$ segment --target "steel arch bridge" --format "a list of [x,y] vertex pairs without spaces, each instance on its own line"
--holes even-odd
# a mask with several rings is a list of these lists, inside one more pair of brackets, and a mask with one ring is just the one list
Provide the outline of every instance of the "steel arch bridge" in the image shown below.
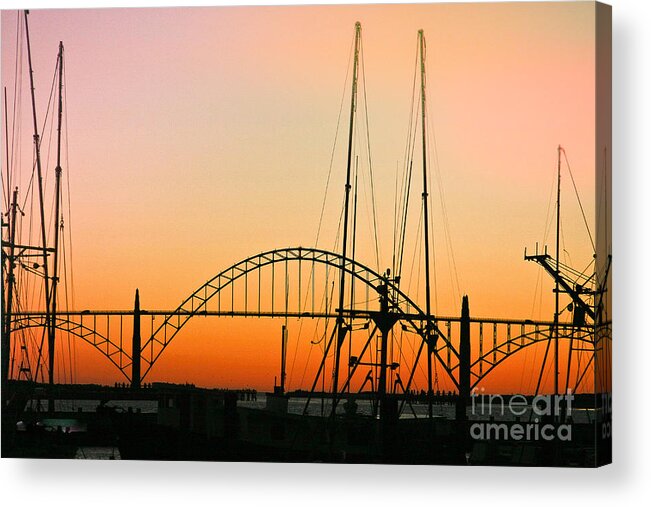
[[[387,277],[356,261],[322,249],[298,247],[272,250],[247,258],[225,269],[202,285],[185,299],[175,310],[141,310],[138,305],[132,310],[58,312],[56,320],[57,329],[82,339],[100,351],[132,385],[136,385],[147,376],[163,352],[187,323],[195,316],[266,317],[324,319],[343,316],[346,321],[363,320],[370,322],[378,317],[379,312],[369,306],[379,301],[381,285],[388,287],[389,311],[396,322],[401,322],[403,331],[416,334],[421,340],[405,390],[410,388],[422,350],[427,345],[454,386],[458,389],[461,366],[457,328],[461,327],[465,317],[427,316],[409,296]],[[471,388],[476,386],[508,358],[532,345],[552,341],[555,323],[547,321],[472,318],[466,317],[466,321],[473,330],[479,346],[470,363]],[[593,327],[560,323],[559,338],[570,341],[570,348],[591,355],[578,381],[578,387],[603,339],[610,336],[609,332],[596,333]],[[341,312],[330,308],[335,301],[332,279],[338,270],[344,270],[351,278],[352,291],[346,308]],[[43,312],[21,312],[13,316],[13,331],[45,326],[46,316]],[[134,340],[133,327],[140,327],[140,318],[151,317],[150,330],[143,340]],[[377,329],[376,324],[359,357],[360,361]],[[365,297],[360,300],[353,298],[354,290],[360,286]],[[356,370],[355,366],[343,386],[347,386]],[[155,317],[162,317],[162,323],[154,325]],[[317,281],[317,270],[326,276]],[[427,337],[428,326],[434,336]],[[317,294],[321,300],[317,307]],[[142,376],[139,368],[144,365]]]

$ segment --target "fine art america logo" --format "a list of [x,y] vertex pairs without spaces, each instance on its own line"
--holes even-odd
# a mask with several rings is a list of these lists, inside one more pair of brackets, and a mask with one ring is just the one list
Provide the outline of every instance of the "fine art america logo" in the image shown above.
[[488,421],[483,420],[473,422],[469,429],[471,437],[476,440],[551,441],[556,439],[562,441],[572,441],[572,424],[568,422],[572,414],[572,403],[574,396],[569,389],[565,395],[538,395],[528,400],[525,396],[520,394],[508,396],[484,394],[482,387],[478,395],[476,387],[471,394],[471,411],[473,418],[480,417],[490,417]]

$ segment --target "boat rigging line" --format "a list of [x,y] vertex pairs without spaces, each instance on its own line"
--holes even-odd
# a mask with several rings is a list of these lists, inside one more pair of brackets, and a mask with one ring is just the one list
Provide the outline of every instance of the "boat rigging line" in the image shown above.
[[[9,336],[12,316],[26,305],[23,296],[29,300],[29,307],[42,306],[37,301],[43,301],[45,321],[38,344],[31,329],[22,330],[17,333],[10,351],[11,344],[5,345],[3,336],[3,353],[7,353],[7,364],[3,359],[3,378],[13,378],[15,366],[19,365],[18,377],[24,376],[30,380],[46,380],[50,384],[54,384],[56,371],[60,371],[58,381],[74,380],[73,372],[76,368],[70,334],[67,335],[67,355],[63,341],[58,351],[56,343],[60,284],[64,283],[66,312],[70,310],[70,282],[72,278],[72,245],[70,228],[67,242],[65,237],[63,191],[64,142],[66,167],[69,158],[67,124],[67,102],[64,98],[65,89],[64,50],[60,41],[46,112],[40,132],[38,127],[35,80],[29,26],[29,10],[17,14],[16,57],[14,83],[13,112],[11,142],[9,136],[8,100],[6,86],[4,90],[6,159],[7,169],[3,177],[3,183],[14,188],[7,209],[7,215],[11,222],[7,242],[3,241],[3,260],[7,260],[7,306],[3,321],[3,334]],[[17,169],[20,164],[21,92],[23,57],[21,36],[24,32],[28,68],[33,130],[33,164],[26,191],[22,195],[22,207],[18,200],[19,173]],[[54,117],[49,111],[54,111],[55,101],[57,106],[55,183],[54,198],[46,220],[45,199],[48,174],[45,170],[49,159],[49,152],[54,130]],[[38,216],[38,238],[32,237],[32,221],[35,196]],[[28,235],[22,235],[19,218],[24,216],[29,201]],[[71,216],[70,180],[66,176],[67,192],[67,215]],[[48,151],[44,160],[42,142],[49,124]],[[42,284],[35,284],[35,290],[31,290],[33,275],[43,279]],[[33,372],[29,351],[35,351],[37,355]],[[53,247],[48,246],[48,238],[53,239]],[[44,347],[47,339],[47,353]],[[50,402],[49,409],[54,409]],[[55,89],[58,93],[55,100]]]
[[[36,160],[38,192],[41,229],[41,241],[42,247],[45,306],[47,314],[46,317],[46,329],[48,333],[52,324],[52,317],[50,313],[51,304],[50,301],[50,281],[48,263],[47,241],[46,234],[46,224],[44,210],[43,183],[40,150],[40,138],[38,130],[35,95],[31,50],[29,35],[28,15],[29,11],[24,11],[25,23],[25,30],[27,41],[27,49],[29,69],[30,86],[32,109],[34,136],[34,144]],[[53,369],[54,350],[49,350],[50,356],[48,378],[50,384],[54,384]],[[41,353],[39,350],[39,360],[37,366],[37,377],[41,362]]]
[[[419,38],[420,58],[421,94],[421,113],[423,169],[423,189],[422,193],[423,205],[423,215],[425,276],[425,292],[426,304],[425,311],[427,316],[431,317],[430,259],[429,244],[429,234],[428,194],[427,171],[427,143],[426,96],[425,51],[425,42],[423,30],[419,30],[418,34]],[[432,323],[428,318],[425,325],[425,338],[428,346],[427,361],[428,416],[431,420],[433,416],[432,407],[432,358],[435,344],[433,334],[431,329]]]
[[345,267],[347,250],[349,211],[349,204],[351,185],[351,172],[353,141],[353,135],[355,124],[355,115],[357,104],[358,73],[361,31],[361,25],[358,21],[355,25],[355,46],[353,62],[352,87],[350,113],[346,175],[342,251],[342,262],[339,289],[339,299],[338,310],[340,315],[337,319],[335,328],[336,342],[335,348],[333,386],[332,387],[333,398],[332,407],[332,415],[334,418],[338,394],[338,388],[340,353],[341,346],[347,334],[347,328],[343,317],[345,290]]

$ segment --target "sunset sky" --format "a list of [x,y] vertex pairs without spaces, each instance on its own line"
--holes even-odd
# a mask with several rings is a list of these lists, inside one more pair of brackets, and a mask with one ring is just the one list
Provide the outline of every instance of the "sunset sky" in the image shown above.
[[[423,28],[427,43],[427,94],[430,135],[433,240],[436,263],[436,314],[459,315],[461,294],[469,294],[471,316],[553,320],[553,282],[538,265],[523,261],[524,248],[546,243],[553,254],[554,230],[545,237],[545,225],[551,220],[558,145],[564,146],[593,236],[595,178],[595,19],[593,2],[558,3],[398,5],[62,10],[32,11],[29,18],[39,125],[44,121],[60,39],[65,45],[67,162],[64,166],[66,236],[71,230],[75,309],[130,309],[137,286],[144,309],[172,309],[220,270],[259,252],[287,246],[314,246],[342,98],[343,104],[319,246],[333,251],[344,191],[350,86],[349,61],[356,20],[362,24],[365,89],[381,261],[377,267],[371,233],[370,186],[361,175],[357,260],[381,271],[391,266],[396,172],[404,167],[418,31]],[[191,322],[163,355],[146,380],[187,381],[206,386],[253,387],[269,391],[278,372],[281,320],[222,319]],[[593,253],[564,163],[562,221],[564,260],[580,271],[589,264]],[[32,168],[32,131],[26,58],[23,54],[19,125],[13,145],[16,176],[12,182],[25,198]],[[91,347],[79,341],[76,346],[78,382],[123,382],[116,369]],[[10,119],[13,111],[17,12],[2,11],[2,85],[7,87]],[[522,368],[535,363],[532,349],[485,380],[488,390],[519,391]],[[310,387],[301,364],[312,336],[290,321],[289,363],[300,348],[289,387]],[[415,157],[406,265],[413,260],[421,191],[421,160]],[[55,145],[48,126],[42,142],[48,213],[52,203]],[[365,120],[361,97],[355,150],[362,171],[366,170]],[[424,307],[422,279],[417,290],[416,275],[402,287]],[[446,240],[440,193],[444,196],[456,276]],[[2,151],[3,190],[6,183],[5,150]],[[28,200],[24,230],[32,210]]]

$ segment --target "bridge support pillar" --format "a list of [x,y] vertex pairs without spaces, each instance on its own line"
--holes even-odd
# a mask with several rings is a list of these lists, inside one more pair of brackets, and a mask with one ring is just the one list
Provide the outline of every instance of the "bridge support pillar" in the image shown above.
[[[462,309],[460,323],[459,367],[458,381],[459,385],[459,393],[456,405],[456,426],[458,430],[458,445],[461,452],[467,456],[469,449],[469,433],[467,413],[466,412],[470,397],[470,358],[471,352],[470,329],[470,319],[468,297],[466,294],[462,300]],[[465,457],[460,455],[460,461],[465,463]]]
[[471,351],[470,328],[470,320],[468,296],[464,295],[462,301],[462,308],[460,324],[460,365],[459,376],[460,396],[467,400],[470,396],[470,359]]
[[458,384],[459,382],[459,398],[457,420],[461,415],[465,420],[465,409],[470,397],[470,357],[471,353],[470,332],[470,320],[468,296],[464,295],[462,301],[462,309],[460,322],[459,371]]
[[133,320],[132,356],[132,363],[131,386],[132,388],[137,389],[141,387],[141,341],[140,322],[141,316],[139,296],[139,290],[136,288],[134,305]]

